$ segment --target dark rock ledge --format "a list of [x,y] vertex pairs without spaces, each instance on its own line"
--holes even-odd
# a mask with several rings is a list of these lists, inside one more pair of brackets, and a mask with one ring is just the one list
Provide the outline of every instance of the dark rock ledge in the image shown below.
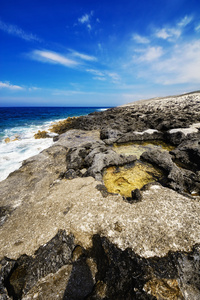
[[[64,126],[54,145],[35,156],[24,161],[22,167],[0,183],[0,299],[122,299],[183,299],[196,300],[200,299],[200,220],[200,97],[199,93],[145,101],[73,119]],[[136,157],[117,154],[110,145],[120,143],[149,140],[161,140],[174,145],[175,149],[168,153],[155,150],[144,152],[141,156],[141,160],[152,164],[163,171],[165,177],[158,183],[147,186],[138,192],[141,201],[132,204],[126,201],[119,195],[109,194],[106,190],[102,180],[103,171],[108,167],[127,165],[136,161]]]
[[193,247],[192,251],[188,252],[169,252],[166,256],[162,257],[143,258],[136,254],[129,248],[123,251],[111,243],[108,239],[97,234],[92,237],[92,248],[86,249],[75,243],[73,235],[66,235],[65,230],[59,230],[55,237],[36,251],[33,256],[22,255],[16,261],[5,257],[1,262],[0,284],[1,298],[7,300],[10,296],[14,299],[33,299],[37,298],[42,299],[56,299],[58,294],[62,295],[62,299],[68,300],[87,299],[193,299],[198,299],[200,286],[199,267],[200,244]]

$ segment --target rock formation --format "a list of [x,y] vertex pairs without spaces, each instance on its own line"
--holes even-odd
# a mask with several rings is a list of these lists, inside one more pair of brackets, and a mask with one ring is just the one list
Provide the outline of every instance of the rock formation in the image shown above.
[[[62,132],[55,140],[54,145],[39,154],[24,161],[22,167],[9,175],[7,179],[0,183],[0,300],[15,299],[63,299],[68,300],[89,299],[173,299],[200,300],[200,111],[200,93],[192,93],[187,95],[142,101],[77,118],[73,118],[61,124],[56,126],[57,132]],[[114,167],[117,173],[122,166],[128,170],[139,163],[143,166],[149,164],[163,175],[140,188],[134,187],[129,197],[109,192],[103,180],[108,168]],[[157,148],[144,150],[139,158],[129,153],[118,154],[113,144],[141,142],[159,144],[160,140],[173,146],[170,151],[162,151]],[[123,179],[115,184],[122,185]]]

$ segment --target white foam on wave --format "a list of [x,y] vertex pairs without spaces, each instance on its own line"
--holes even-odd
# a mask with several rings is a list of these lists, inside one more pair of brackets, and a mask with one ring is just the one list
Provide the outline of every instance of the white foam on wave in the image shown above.
[[[22,161],[32,156],[36,155],[53,144],[53,139],[52,137],[56,134],[51,134],[52,138],[40,139],[35,139],[33,135],[39,131],[37,130],[47,130],[51,124],[51,122],[47,122],[40,126],[36,125],[32,125],[28,127],[17,127],[9,129],[5,129],[4,134],[3,140],[0,144],[0,181],[6,179],[9,174],[14,171],[18,169],[22,165]],[[8,137],[11,141],[7,144],[4,139]],[[17,136],[17,140],[15,140]]]
[[105,111],[109,108],[99,108],[98,111]]

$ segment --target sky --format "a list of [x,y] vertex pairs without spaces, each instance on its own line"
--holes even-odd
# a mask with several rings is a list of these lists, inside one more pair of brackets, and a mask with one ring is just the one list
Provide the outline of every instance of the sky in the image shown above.
[[95,106],[108,107],[148,98],[180,94],[200,89],[200,0],[80,0],[17,0],[0,0],[0,106]]

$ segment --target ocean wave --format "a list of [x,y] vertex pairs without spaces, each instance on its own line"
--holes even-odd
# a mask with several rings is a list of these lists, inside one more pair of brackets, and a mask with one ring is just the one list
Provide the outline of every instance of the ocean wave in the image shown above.
[[49,147],[53,144],[53,138],[54,134],[51,134],[51,138],[41,139],[35,139],[34,134],[38,132],[38,130],[48,130],[50,126],[51,122],[45,122],[42,126],[34,125],[28,127],[24,126],[11,128],[9,129],[5,129],[2,135],[0,145],[0,181],[6,179],[9,174],[17,169],[22,165],[22,161],[41,152],[43,150]]
[[98,109],[96,110],[98,111],[105,111],[109,108],[100,108]]

